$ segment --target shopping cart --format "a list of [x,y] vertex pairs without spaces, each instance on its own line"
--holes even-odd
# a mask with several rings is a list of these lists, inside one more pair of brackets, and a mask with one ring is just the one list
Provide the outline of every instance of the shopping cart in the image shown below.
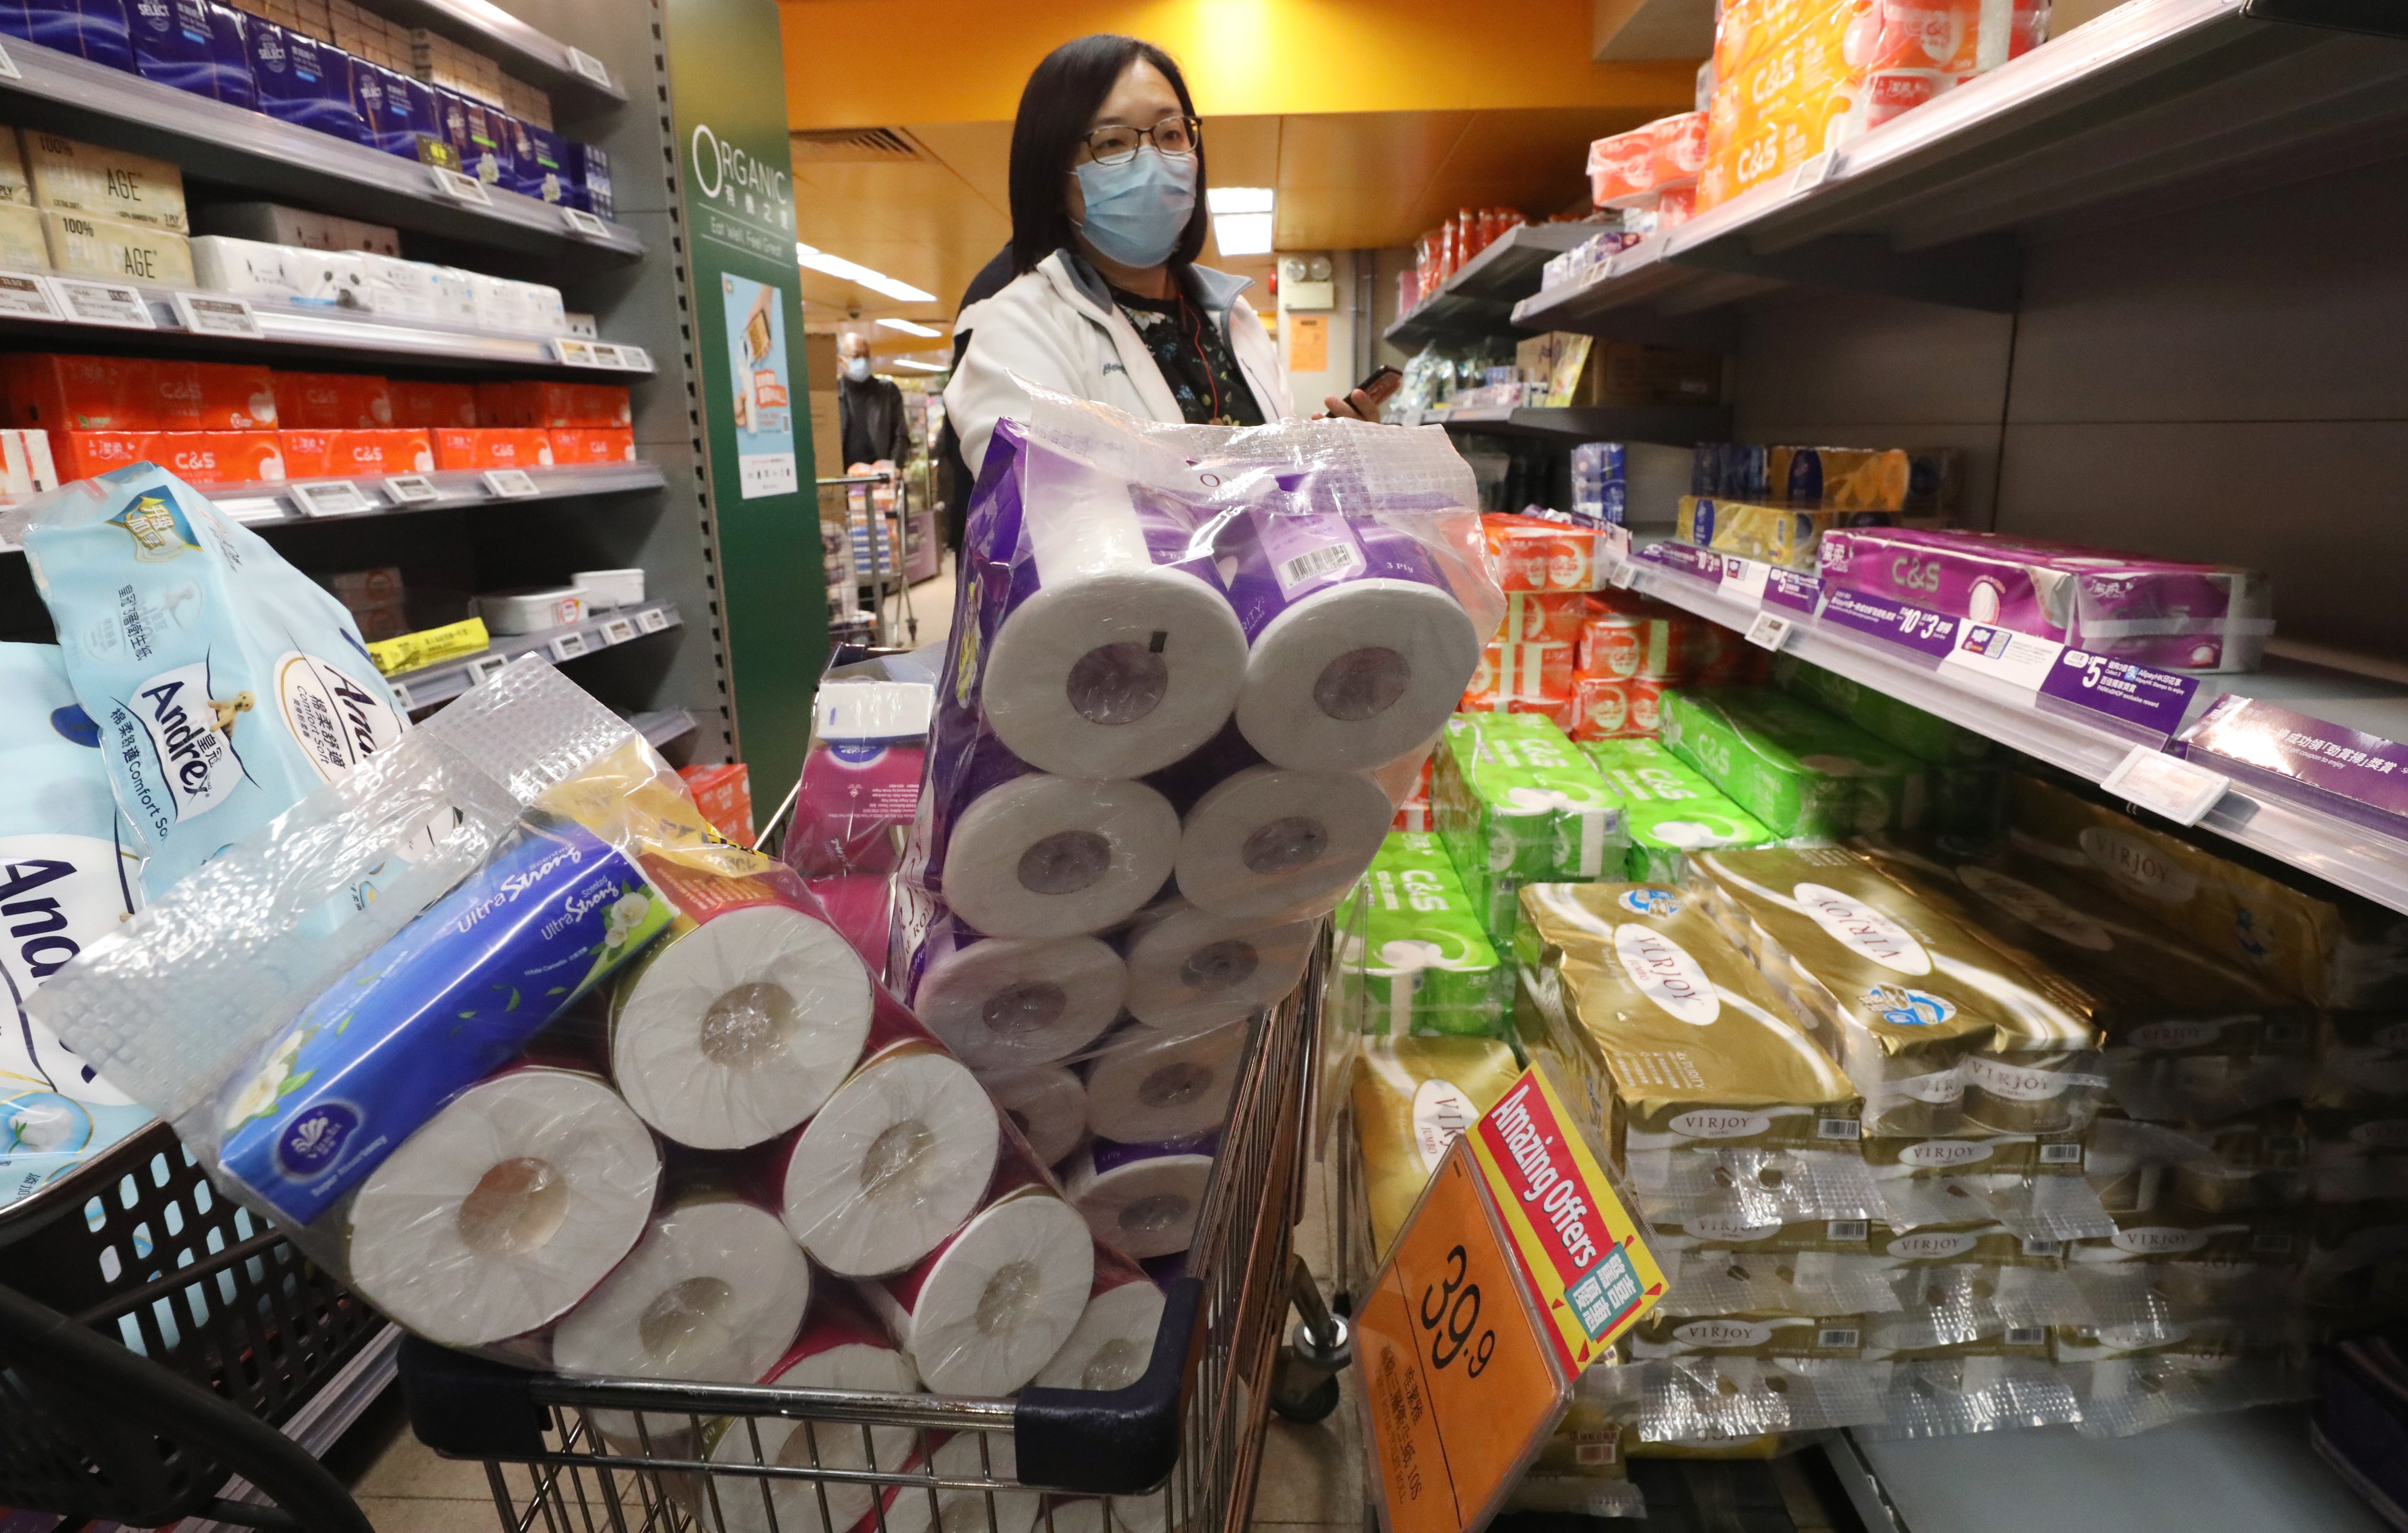
[[408,1340],[400,1366],[412,1425],[423,1441],[448,1457],[483,1460],[502,1527],[525,1533],[1240,1533],[1249,1520],[1291,1271],[1291,1235],[1302,1200],[1326,938],[1296,995],[1255,1020],[1184,1276],[1172,1282],[1147,1370],[1138,1383],[1111,1393],[1029,1388],[1009,1400],[560,1377],[528,1372]]
[[912,607],[907,566],[906,537],[912,497],[910,479],[901,473],[881,473],[818,479],[821,518],[827,557],[842,569],[831,568],[827,581],[831,594],[847,595],[843,612],[852,612],[854,602],[866,596],[872,633],[869,643],[908,648],[917,643],[917,618]]
[[397,1340],[392,1328],[258,1217],[218,1195],[164,1122],[133,1136],[0,1215],[0,1505],[149,1527],[187,1518],[314,1533],[369,1533],[369,1525],[341,1485],[279,1426],[325,1406]]

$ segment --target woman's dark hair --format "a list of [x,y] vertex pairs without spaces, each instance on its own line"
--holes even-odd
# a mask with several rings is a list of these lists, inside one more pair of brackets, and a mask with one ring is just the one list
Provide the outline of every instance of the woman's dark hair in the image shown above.
[[[1055,250],[1075,245],[1075,231],[1067,211],[1066,173],[1095,116],[1130,63],[1142,59],[1166,77],[1185,114],[1197,116],[1190,93],[1177,64],[1158,46],[1126,36],[1097,33],[1058,47],[1036,66],[1023,92],[1011,138],[1009,184],[1014,272],[1028,273]],[[1194,213],[1169,260],[1174,266],[1194,262],[1202,251],[1208,233],[1203,151],[1200,141],[1197,150],[1197,199]]]

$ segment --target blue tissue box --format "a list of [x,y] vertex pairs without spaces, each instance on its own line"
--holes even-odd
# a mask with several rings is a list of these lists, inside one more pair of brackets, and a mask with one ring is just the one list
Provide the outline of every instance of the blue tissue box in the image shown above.
[[308,36],[252,17],[247,22],[248,51],[258,91],[260,109],[274,118],[355,142],[365,142],[366,130],[351,103],[348,56]]
[[28,41],[111,67],[134,73],[136,67],[125,0],[22,0],[23,30],[17,30],[13,14],[0,22],[0,30],[9,31]]
[[378,66],[354,61],[354,97],[365,102],[368,93],[361,82],[361,70],[374,70],[380,92],[380,103],[377,114],[367,119],[370,145],[391,154],[414,160],[420,158],[420,137],[445,138],[434,88],[423,81]]
[[561,204],[569,187],[565,163],[566,141],[552,130],[513,120],[515,179],[509,189],[538,201]]
[[516,175],[510,120],[497,108],[454,92],[438,88],[435,92],[443,126],[443,136],[459,155],[461,171],[493,186],[510,187]]
[[143,79],[197,94],[215,96],[215,64],[211,20],[207,0],[135,0],[130,12],[135,69]]
[[212,3],[208,6],[211,35],[211,93],[219,101],[251,110],[259,110],[259,96],[250,59],[246,28],[250,18],[225,5]]
[[561,163],[565,173],[563,203],[607,220],[615,220],[609,159],[600,148],[573,141],[564,141]]

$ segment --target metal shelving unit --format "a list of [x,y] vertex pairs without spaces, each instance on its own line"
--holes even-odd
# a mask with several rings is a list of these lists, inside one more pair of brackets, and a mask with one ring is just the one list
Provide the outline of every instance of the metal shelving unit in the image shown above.
[[606,62],[547,35],[485,0],[384,0],[378,10],[393,21],[437,31],[479,50],[500,56],[511,72],[547,88],[558,97],[566,93],[577,107],[624,105],[629,98],[624,79]]
[[[2408,119],[2408,50],[2340,31],[2260,19],[2261,0],[2134,0],[1723,206],[1619,253],[1582,283],[1526,297],[1512,311],[1516,324],[1651,339],[1677,328],[1699,342],[1730,341],[1730,331],[1698,323],[1711,311],[1789,285],[1870,292],[1975,309],[2011,313],[2018,304],[2022,258],[2018,234],[2043,234],[2077,214],[2131,219],[2308,179],[2392,154]],[[2337,5],[2281,6],[2291,20],[2351,24]],[[2373,8],[2358,7],[2356,25],[2375,27]]]
[[1684,446],[1727,437],[1730,428],[1730,411],[1722,406],[1638,406],[1541,408],[1484,407],[1430,409],[1402,424],[1439,424],[1453,430],[1529,438],[1559,444],[1603,440],[1628,440]]
[[1582,223],[1525,223],[1500,236],[1385,331],[1384,338],[1400,349],[1412,351],[1433,340],[1475,337],[1510,330],[1514,301],[1538,290],[1544,263],[1600,232],[1597,225]]
[[579,623],[529,634],[498,637],[480,654],[447,660],[387,678],[400,706],[413,711],[433,708],[455,698],[513,660],[527,655],[544,655],[560,665],[621,645],[639,641],[681,626],[682,620],[675,604],[658,601],[593,614]]

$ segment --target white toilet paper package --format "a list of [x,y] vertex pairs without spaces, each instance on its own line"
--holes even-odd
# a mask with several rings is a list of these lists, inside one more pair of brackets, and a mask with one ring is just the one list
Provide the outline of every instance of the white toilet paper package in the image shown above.
[[[538,1366],[669,1379],[753,1383],[793,1343],[813,1288],[812,1255],[835,1275],[901,1273],[948,1249],[957,1254],[911,1314],[914,1337],[972,1336],[914,1359],[921,1373],[1004,1393],[1032,1378],[1076,1326],[1099,1263],[1111,1264],[978,1084],[866,971],[788,867],[721,840],[641,738],[539,661],[510,666],[357,771],[230,848],[86,953],[42,1000],[41,1020],[177,1129],[215,1175],[378,1308],[431,1340]],[[742,1149],[755,1159],[807,1141],[846,1178],[838,1210],[751,1193],[696,1153]],[[380,859],[398,868],[362,914],[322,938],[296,935],[295,923]],[[990,1190],[1054,1208],[1041,1261],[981,1225]],[[939,1173],[962,1183],[935,1220],[904,1221]],[[971,1145],[968,1164],[933,1142],[939,1125]],[[865,1222],[887,1229],[880,1252],[853,1252]]]
[[[145,889],[155,895],[317,789],[393,745],[408,727],[344,607],[260,538],[166,470],[143,464],[70,484],[11,513],[4,535],[23,544],[36,586],[55,622],[70,682],[103,738],[102,758],[143,857]],[[351,895],[351,906],[375,897],[367,867]]]

